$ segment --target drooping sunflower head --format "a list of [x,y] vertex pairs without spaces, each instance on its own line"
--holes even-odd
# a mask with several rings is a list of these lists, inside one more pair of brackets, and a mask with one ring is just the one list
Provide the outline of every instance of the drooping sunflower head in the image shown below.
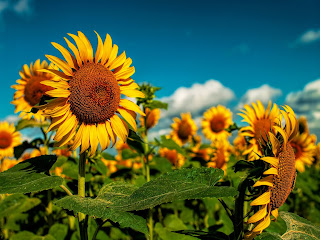
[[38,121],[42,121],[45,119],[43,115],[41,110],[36,113],[31,112],[32,107],[33,107],[39,103],[42,96],[47,94],[45,92],[54,89],[41,83],[43,80],[57,79],[55,76],[47,72],[40,72],[37,70],[46,69],[56,69],[52,64],[48,65],[46,61],[40,62],[40,58],[33,63],[30,64],[30,68],[27,64],[24,65],[22,70],[19,73],[21,78],[17,80],[17,84],[10,86],[17,90],[14,94],[14,99],[11,103],[15,105],[15,113],[20,112],[19,117],[25,119],[29,119],[33,118]]
[[171,136],[174,141],[181,146],[191,140],[193,135],[195,135],[197,131],[197,127],[193,119],[192,118],[190,113],[181,113],[181,119],[177,118],[177,117],[173,119],[175,123],[171,124],[172,129]]
[[56,99],[39,108],[44,110],[46,116],[52,117],[52,123],[47,131],[58,129],[54,138],[57,142],[56,146],[64,146],[69,140],[74,139],[71,149],[74,150],[81,145],[81,153],[91,147],[91,155],[95,152],[100,142],[102,151],[108,147],[111,141],[115,144],[118,136],[125,143],[128,135],[128,123],[133,129],[137,129],[134,111],[144,115],[144,114],[136,104],[129,100],[120,98],[123,94],[128,97],[138,97],[143,98],[144,94],[136,89],[139,87],[130,76],[136,71],[134,67],[130,66],[132,62],[131,58],[127,58],[125,52],[118,56],[118,46],[112,43],[111,37],[107,34],[104,43],[97,33],[98,43],[97,49],[94,55],[92,45],[87,38],[82,32],[78,32],[78,36],[73,34],[68,35],[75,41],[75,45],[65,38],[67,44],[71,51],[56,43],[52,43],[54,47],[58,49],[66,60],[63,60],[51,55],[46,55],[47,58],[58,67],[61,71],[45,69],[41,72],[48,72],[59,78],[55,81],[51,80],[42,81],[42,84],[54,88],[45,93]]
[[271,101],[270,101],[266,110],[260,101],[257,101],[257,104],[253,103],[252,104],[253,107],[246,105],[244,106],[245,110],[240,110],[243,112],[238,114],[243,118],[242,122],[248,122],[249,126],[241,128],[240,133],[242,136],[246,136],[250,138],[249,143],[248,149],[243,152],[243,156],[248,154],[248,160],[254,160],[259,158],[259,155],[262,155],[262,149],[266,144],[268,140],[268,132],[275,132],[274,128],[279,121],[279,117],[280,111],[276,104],[273,104],[273,107],[271,109]]
[[0,122],[0,159],[4,157],[12,157],[13,155],[14,147],[15,147],[21,144],[21,136],[20,132],[16,131],[13,123],[9,124],[9,123],[5,121],[6,122]]
[[158,122],[160,117],[160,109],[153,109],[151,110],[148,108],[145,109],[145,115],[147,116],[140,118],[140,122],[142,127],[146,127],[147,131],[148,130],[156,125],[157,125]]
[[219,140],[225,140],[230,134],[225,129],[232,125],[232,112],[224,106],[218,105],[217,107],[213,107],[206,111],[203,116],[202,123],[202,129],[204,136],[212,141]]
[[250,205],[254,208],[255,214],[248,219],[248,223],[253,225],[253,229],[246,234],[247,238],[258,235],[266,228],[270,225],[270,217],[271,215],[276,219],[278,215],[278,210],[284,203],[292,190],[294,186],[296,174],[295,163],[295,156],[294,151],[291,145],[292,140],[298,132],[298,122],[292,109],[288,106],[283,106],[284,110],[281,110],[281,114],[285,120],[285,125],[280,121],[275,127],[273,132],[269,132],[268,145],[271,145],[272,150],[271,154],[261,158],[267,165],[267,170],[263,173],[265,176],[255,183],[254,187],[260,187],[260,196],[253,200]]

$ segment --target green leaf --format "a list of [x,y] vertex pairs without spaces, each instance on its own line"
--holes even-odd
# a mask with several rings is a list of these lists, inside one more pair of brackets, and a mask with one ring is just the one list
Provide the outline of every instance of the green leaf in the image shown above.
[[167,110],[168,106],[168,103],[163,102],[156,100],[151,101],[150,103],[146,104],[146,107],[150,108],[150,110],[155,109],[163,109]]
[[14,235],[9,239],[12,240],[27,240],[25,239],[32,240],[57,240],[57,239],[53,237],[53,236],[49,234],[45,236],[38,236],[31,232],[27,231],[23,231]]
[[162,173],[166,173],[172,171],[172,165],[169,161],[168,159],[160,157],[153,157],[151,162],[150,163],[150,167],[151,169],[155,169],[161,172]]
[[281,211],[283,212],[280,212],[280,217],[286,222],[287,230],[282,236],[280,234],[276,233],[271,233],[267,232],[260,235],[257,239],[260,240],[292,240],[296,239],[311,240],[316,240],[320,239],[320,226],[316,225],[301,217],[293,213],[285,212]]
[[40,204],[41,203],[40,199],[36,198],[28,198],[27,196],[20,194],[15,194],[6,197],[2,200],[0,202],[0,218],[2,217],[6,217],[13,214],[25,212]]
[[112,182],[101,189],[96,199],[87,198],[83,198],[78,196],[69,196],[61,199],[55,202],[55,204],[63,208],[77,212],[81,212],[91,216],[95,216],[104,219],[110,219],[111,221],[119,223],[122,228],[129,227],[135,230],[143,233],[148,235],[148,230],[145,219],[132,213],[126,212],[108,207],[112,202],[123,198],[127,197],[137,188],[133,185],[120,182]]
[[[167,139],[166,136],[161,136],[160,142],[156,142],[162,147],[163,147],[167,148],[171,150],[175,149],[178,153],[185,154],[183,149],[174,141],[171,139]],[[157,139],[156,141],[158,141]]]
[[38,157],[29,159],[18,164],[8,170],[4,172],[0,173],[0,194],[9,193],[7,194],[18,193],[24,193],[35,192],[44,190],[51,189],[62,184],[63,179],[57,176],[49,176],[48,172],[56,160],[56,156],[50,155],[45,155]]
[[157,224],[156,222],[155,229],[154,227],[155,232],[159,235],[160,239],[167,240],[178,240],[176,239],[183,240],[198,240],[198,238],[177,233],[173,232],[172,232],[166,228],[162,226],[162,224],[158,222]]
[[16,131],[19,131],[25,128],[32,127],[45,127],[50,125],[51,124],[47,121],[39,122],[33,119],[27,120],[29,119],[23,119],[19,120],[19,121],[16,126]]
[[129,134],[127,139],[127,143],[130,147],[134,149],[138,152],[140,153],[144,153],[144,145],[143,147],[144,142],[139,135],[136,134],[136,132],[130,129],[129,130]]
[[157,205],[178,200],[191,199],[199,199],[207,197],[220,197],[233,196],[237,194],[237,191],[231,187],[219,187],[213,186],[224,176],[224,170],[213,168],[199,168],[197,169],[183,169],[174,171],[163,175],[146,183],[136,190],[128,197],[120,198],[112,204],[112,207],[124,211],[142,210],[144,209],[151,208]]
[[55,223],[57,224],[52,225],[50,229],[49,230],[49,234],[53,236],[56,240],[61,240],[65,239],[66,235],[67,237],[68,230],[68,226],[63,224]]
[[116,160],[114,156],[106,152],[102,152],[101,154],[104,159],[109,160]]
[[100,160],[102,159],[96,159],[95,163],[94,164],[95,168],[104,176],[108,175],[107,174],[107,168],[105,164]]

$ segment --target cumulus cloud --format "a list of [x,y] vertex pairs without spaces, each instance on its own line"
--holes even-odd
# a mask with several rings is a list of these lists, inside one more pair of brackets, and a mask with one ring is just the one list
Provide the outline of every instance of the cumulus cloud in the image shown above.
[[18,115],[9,115],[5,117],[2,121],[6,121],[10,123],[14,123],[14,124],[18,122],[19,118]]
[[294,45],[297,44],[307,44],[315,42],[320,40],[320,29],[313,29],[305,32],[297,39]]
[[16,1],[12,0],[6,0],[4,1],[0,1],[0,16],[6,11],[16,13],[14,14],[21,15],[31,15],[33,11],[33,0],[20,0]]
[[289,93],[286,98],[285,103],[292,107],[295,112],[299,117],[303,115],[307,117],[310,131],[320,136],[320,79],[311,82],[306,85],[302,91],[294,92]]
[[219,81],[211,79],[202,84],[196,83],[189,88],[183,87],[178,88],[171,96],[164,97],[159,100],[168,103],[168,111],[161,110],[161,117],[158,124],[155,128],[150,130],[150,134],[149,135],[150,139],[157,138],[162,135],[166,135],[170,133],[171,129],[170,127],[173,122],[172,117],[180,117],[180,113],[190,112],[198,127],[200,127],[201,119],[203,112],[210,107],[218,105],[218,104],[225,105],[227,104],[235,98],[234,92],[230,89],[221,84]]
[[250,104],[259,100],[263,103],[261,104],[267,105],[269,101],[270,100],[274,101],[276,98],[282,95],[282,91],[280,89],[274,88],[268,85],[269,84],[265,84],[261,86],[260,87],[247,90],[247,91],[241,98],[236,108],[241,108],[246,104]]
[[163,112],[162,117],[169,117],[176,116],[184,112],[189,112],[193,115],[198,115],[202,113],[206,108],[220,104],[225,105],[235,98],[235,94],[231,89],[226,87],[222,85],[219,81],[210,79],[203,84],[195,83],[190,88],[182,87],[178,88],[171,96],[165,97],[159,100],[169,103],[169,107],[167,111]]

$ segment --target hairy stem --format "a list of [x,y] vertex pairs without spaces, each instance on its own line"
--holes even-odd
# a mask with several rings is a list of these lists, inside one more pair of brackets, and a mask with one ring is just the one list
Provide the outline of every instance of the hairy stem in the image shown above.
[[[78,196],[83,197],[85,197],[85,175],[86,157],[86,153],[84,150],[84,152],[80,154],[79,164],[78,181]],[[87,220],[88,220],[85,214],[80,212],[78,214],[79,226],[80,232],[80,236],[81,240],[88,240],[87,229]]]

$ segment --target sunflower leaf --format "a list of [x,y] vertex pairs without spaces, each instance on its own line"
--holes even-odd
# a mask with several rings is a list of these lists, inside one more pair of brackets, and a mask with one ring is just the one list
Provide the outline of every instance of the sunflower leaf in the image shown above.
[[223,170],[212,168],[199,168],[197,169],[183,169],[174,171],[163,175],[146,183],[132,193],[130,196],[113,201],[111,207],[117,209],[124,211],[133,211],[151,208],[160,204],[178,200],[193,199],[200,199],[208,197],[219,197],[234,196],[238,193],[233,187],[221,187],[213,186],[223,177],[224,173]]
[[168,103],[163,102],[156,100],[151,101],[150,103],[146,104],[146,108],[147,106],[150,110],[155,109],[163,109],[167,110],[168,106]]
[[166,136],[161,136],[161,138],[159,142],[157,139],[155,139],[157,144],[162,147],[168,148],[168,149],[172,150],[176,150],[178,153],[185,154],[184,150],[173,140],[171,139],[167,139]]
[[40,122],[33,119],[27,120],[29,119],[23,119],[19,120],[19,121],[16,126],[16,131],[19,131],[26,128],[31,127],[45,127],[50,125],[51,124],[47,121]]
[[140,153],[144,153],[144,149],[143,145],[144,143],[140,136],[136,134],[134,130],[129,129],[129,134],[127,139],[127,143],[130,147],[134,149]]
[[320,239],[320,226],[316,225],[301,217],[293,213],[286,212],[282,211],[281,213],[280,211],[280,217],[286,222],[287,230],[282,236],[280,234],[276,233],[269,233],[267,232],[262,234],[258,237],[255,239],[260,240],[292,240],[296,239],[313,240]]
[[8,170],[0,173],[0,194],[9,193],[7,194],[18,193],[24,193],[35,192],[44,190],[51,189],[62,184],[63,179],[57,176],[51,176],[48,174],[49,170],[56,161],[57,157],[53,155],[43,155],[43,156],[32,158],[22,162],[14,166]]
[[84,198],[77,196],[69,196],[61,199],[55,202],[55,204],[63,208],[77,212],[81,212],[86,214],[90,216],[93,216],[104,219],[108,219],[114,222],[119,223],[122,228],[129,227],[135,230],[143,233],[148,234],[148,230],[145,219],[132,213],[127,212],[107,207],[113,202],[120,198],[124,198],[128,196],[137,188],[133,185],[120,182],[112,182],[101,189],[98,195],[95,199],[89,198]]

